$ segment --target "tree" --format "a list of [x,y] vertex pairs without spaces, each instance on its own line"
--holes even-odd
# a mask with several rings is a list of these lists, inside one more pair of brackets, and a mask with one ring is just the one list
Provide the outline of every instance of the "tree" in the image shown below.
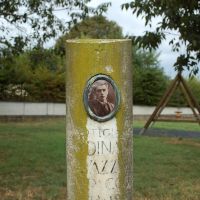
[[[0,96],[0,100],[15,101],[51,101],[64,102],[65,98],[65,72],[61,58],[59,56],[55,55],[53,49],[46,49],[40,47],[27,51],[19,55],[12,56],[8,59],[0,59]],[[2,66],[1,64],[2,60]]]
[[59,56],[55,55],[54,50],[50,48],[51,49],[46,49],[42,47],[38,46],[38,47],[33,49],[29,51],[26,51],[27,56],[29,60],[29,65],[33,70],[41,66],[45,67],[51,71],[56,71],[58,66],[61,65],[61,60]]
[[168,81],[168,77],[164,74],[163,69],[159,68],[158,55],[154,52],[150,52],[146,50],[142,50],[137,48],[133,48],[133,100],[134,104],[143,105],[156,105],[160,99],[167,87]]
[[[44,49],[40,43],[36,47],[30,50],[27,50],[19,55],[12,56],[14,55],[7,56],[3,59],[0,59],[0,88],[1,92],[0,97],[1,100],[15,100],[38,101],[50,101],[65,102],[65,70],[64,59],[59,55],[55,54],[54,49]],[[92,30],[99,30],[101,26],[103,29],[107,29],[102,37],[106,38],[107,36],[111,38],[122,38],[122,31],[120,27],[116,23],[107,21],[105,18],[100,16],[101,17],[92,17],[90,21],[87,17],[86,22],[78,23],[79,24],[84,24],[83,26],[81,25],[81,30],[85,30],[85,37],[89,37],[92,31],[92,37],[98,37],[99,31],[94,32],[97,34],[94,34]],[[25,96],[18,92],[19,90],[27,92]],[[73,34],[78,35],[79,31],[74,31]],[[95,29],[95,23],[99,24]],[[64,41],[62,44],[62,42],[59,44],[64,45]],[[91,29],[87,29],[88,25]],[[71,29],[74,30],[75,26]],[[92,24],[93,29],[90,26]],[[64,46],[60,47],[64,49]]]
[[41,66],[34,70],[31,81],[27,84],[25,88],[28,93],[28,97],[27,99],[32,101],[47,102],[65,102],[65,74],[62,70],[50,71],[47,67]]
[[26,92],[24,88],[27,83],[32,79],[32,74],[31,69],[29,66],[29,62],[27,56],[21,55],[20,56],[14,57],[13,56],[8,58],[0,59],[0,100],[24,100],[25,95],[26,97]]
[[170,41],[168,45],[172,45],[172,50],[175,51],[180,52],[181,44],[184,43],[186,47],[186,52],[179,55],[174,65],[177,70],[181,71],[186,68],[190,70],[195,74],[199,71],[198,66],[200,59],[200,0],[179,0],[175,1],[171,0],[163,0],[159,1],[151,0],[134,0],[133,2],[122,4],[122,9],[131,9],[137,16],[142,16],[145,20],[145,25],[149,25],[151,28],[152,24],[153,18],[157,17],[161,20],[157,24],[156,29],[151,31],[146,31],[143,36],[133,37],[133,41],[141,47],[148,48],[157,48],[162,41],[166,39],[166,35],[172,33],[170,32],[175,31],[179,34],[177,39],[175,35]]
[[[91,0],[51,0],[53,1],[45,0],[14,0],[10,1],[6,0],[2,0],[0,3],[0,57],[9,54],[13,54],[20,53],[26,45],[36,39],[36,42],[44,42],[51,38],[56,36],[60,31],[65,32],[75,23],[80,20],[83,19],[91,13],[96,14],[100,14],[106,10],[109,4],[109,3],[99,5],[96,9],[89,7],[87,3]],[[59,18],[59,14],[58,12],[63,10],[67,16],[68,21],[64,21]]]
[[187,80],[188,85],[191,90],[191,91],[197,100],[200,105],[200,79],[196,78],[198,77],[194,77]]
[[107,20],[104,16],[101,15],[99,16],[88,17],[82,21],[78,23],[66,34],[58,39],[55,46],[55,49],[58,55],[65,55],[65,41],[68,39],[86,38],[103,39],[118,39],[123,38],[122,29],[116,22]]

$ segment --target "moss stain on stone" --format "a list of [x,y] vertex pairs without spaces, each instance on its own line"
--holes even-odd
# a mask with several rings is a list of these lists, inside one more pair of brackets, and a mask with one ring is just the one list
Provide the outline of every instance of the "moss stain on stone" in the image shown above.
[[[88,79],[97,74],[105,74],[110,76],[115,82],[118,87],[122,97],[119,111],[116,115],[117,121],[117,125],[119,132],[118,144],[119,152],[119,160],[120,174],[119,181],[120,199],[126,199],[125,196],[124,180],[125,176],[123,158],[123,132],[125,128],[124,124],[126,119],[124,113],[127,111],[126,106],[127,101],[125,98],[127,97],[125,88],[128,80],[124,80],[126,73],[123,68],[124,61],[122,61],[122,57],[128,53],[122,51],[128,51],[127,45],[131,44],[129,40],[109,40],[111,41],[103,40],[69,40],[67,43],[67,65],[67,87],[68,95],[72,96],[68,98],[70,102],[65,102],[69,105],[73,126],[76,130],[76,133],[70,133],[74,134],[73,141],[75,151],[70,153],[74,154],[74,162],[78,164],[74,167],[73,178],[75,182],[73,185],[74,194],[76,200],[88,200],[88,190],[87,167],[87,158],[88,152],[86,123],[87,117],[83,102],[83,92]],[[107,68],[108,65],[112,70],[108,71]]]

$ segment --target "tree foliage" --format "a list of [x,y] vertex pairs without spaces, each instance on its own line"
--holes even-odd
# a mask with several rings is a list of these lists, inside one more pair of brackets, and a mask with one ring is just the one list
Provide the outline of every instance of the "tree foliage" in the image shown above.
[[[65,66],[63,57],[65,50],[64,45],[66,39],[77,38],[123,38],[122,31],[120,27],[113,21],[108,21],[104,16],[96,16],[92,17],[87,17],[82,21],[73,26],[68,32],[57,41],[54,49],[44,49],[40,40],[35,48],[34,48],[13,56],[9,48],[3,50],[10,52],[0,58],[0,100],[21,101],[38,101],[61,102],[65,102]],[[158,55],[153,51],[143,50],[133,46],[133,95],[134,93],[133,99],[135,104],[154,105],[159,101],[165,90],[168,84],[168,79],[165,75],[162,69],[159,68]],[[191,83],[192,87],[200,88],[198,80]],[[175,97],[173,102],[177,105],[180,101]],[[16,48],[16,52],[19,53],[19,52]]]
[[65,72],[62,60],[59,56],[55,55],[54,51],[51,49],[36,48],[25,52],[17,56],[13,56],[8,59],[1,59],[0,66],[0,100],[19,101],[48,101],[65,102]]
[[200,79],[199,79],[195,77],[192,78],[188,79],[187,82],[190,89],[192,93],[197,100],[200,105]]
[[62,70],[51,71],[47,68],[49,67],[42,66],[35,69],[33,75],[32,73],[32,78],[30,82],[26,85],[25,89],[28,93],[27,98],[29,101],[50,102],[65,102],[65,72]]
[[[1,0],[0,5],[0,56],[9,54],[13,54],[20,53],[27,44],[34,41],[39,42],[44,42],[51,38],[56,36],[60,31],[65,32],[74,24],[78,21],[83,19],[92,13],[95,14],[100,14],[106,10],[109,4],[110,3],[101,4],[96,8],[92,8],[87,5],[90,0],[51,0],[53,1],[45,0],[14,0],[10,1],[6,0]],[[59,18],[59,11],[64,11],[66,20]]]
[[[60,37],[62,38],[57,43],[57,55],[55,49],[44,49],[40,43],[34,48],[18,55],[13,56],[12,54],[5,56],[0,59],[0,100],[39,101],[48,101],[65,102],[65,61],[62,57],[59,51],[60,49],[64,51],[64,37]],[[105,38],[122,38],[122,31],[120,27],[115,23],[107,20],[104,17],[100,16],[96,17],[87,18],[80,23],[73,27],[67,36],[71,38],[80,36],[80,31],[84,31],[84,37]],[[100,34],[99,30],[105,30]],[[79,29],[75,31],[76,27]]]
[[[175,1],[171,0],[163,0],[159,1],[151,0],[135,0],[128,3],[122,5],[122,9],[131,9],[133,13],[137,15],[137,17],[142,16],[145,20],[145,25],[149,25],[151,28],[153,19],[157,16],[160,21],[157,24],[155,30],[148,31],[147,30],[143,36],[133,37],[134,42],[141,47],[148,48],[157,48],[162,41],[165,40],[168,34],[172,33],[173,38],[169,41],[169,45],[171,45],[173,51],[181,52],[181,44],[185,44],[186,48],[186,53],[180,53],[174,65],[177,70],[181,71],[186,68],[191,70],[191,73],[197,74],[198,70],[198,66],[200,59],[200,0],[179,0]],[[178,38],[174,34],[173,36],[174,31],[178,34]]]
[[154,53],[156,52],[150,52],[146,50],[142,50],[137,48],[133,48],[133,100],[134,104],[145,105],[156,105],[160,99],[167,87],[168,81],[168,79],[161,68],[159,68],[158,56],[160,56]]
[[70,31],[58,39],[55,46],[55,49],[58,55],[65,55],[65,41],[68,39],[88,38],[99,39],[118,39],[123,38],[122,29],[120,26],[118,26],[116,22],[107,20],[105,16],[100,15],[100,16],[87,17],[87,18],[78,23],[70,29]]

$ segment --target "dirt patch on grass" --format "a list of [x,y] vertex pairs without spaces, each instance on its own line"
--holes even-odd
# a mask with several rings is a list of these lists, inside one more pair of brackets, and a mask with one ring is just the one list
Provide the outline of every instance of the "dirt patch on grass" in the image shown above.
[[198,147],[200,148],[200,141],[196,141],[192,140],[194,141],[189,140],[177,139],[172,139],[166,142],[167,144],[182,145],[187,145],[191,146]]
[[0,151],[0,162],[1,164],[6,161],[7,155],[6,153]]
[[200,189],[200,185],[198,180],[195,182],[179,182],[177,186],[176,184],[171,190],[164,191],[162,189],[161,191],[153,192],[150,190],[145,191],[141,192],[136,191],[134,195],[134,200],[199,200],[200,198],[200,192],[199,194]]
[[[16,189],[0,188],[0,194],[1,200],[40,200],[57,200],[57,199],[61,200],[65,200],[66,198],[66,187],[64,187],[56,188],[56,190],[48,187],[26,187],[28,188],[18,190]],[[53,191],[55,192],[52,192]]]
[[41,198],[39,199],[44,199],[44,193],[43,195],[44,191],[43,192],[42,188],[28,188],[23,190],[19,190],[4,188],[2,189],[1,187],[0,191],[0,195],[2,200],[8,200],[8,199],[12,200],[16,199],[14,200],[32,200],[38,197],[39,194]]

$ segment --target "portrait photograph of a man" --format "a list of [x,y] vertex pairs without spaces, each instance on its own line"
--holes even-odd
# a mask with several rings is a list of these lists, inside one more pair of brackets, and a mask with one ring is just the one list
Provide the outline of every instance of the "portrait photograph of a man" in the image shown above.
[[104,80],[96,80],[92,85],[88,94],[88,102],[89,106],[92,111],[96,116],[103,117],[111,113],[113,110],[115,106],[115,97],[114,90],[112,86],[108,81]]

